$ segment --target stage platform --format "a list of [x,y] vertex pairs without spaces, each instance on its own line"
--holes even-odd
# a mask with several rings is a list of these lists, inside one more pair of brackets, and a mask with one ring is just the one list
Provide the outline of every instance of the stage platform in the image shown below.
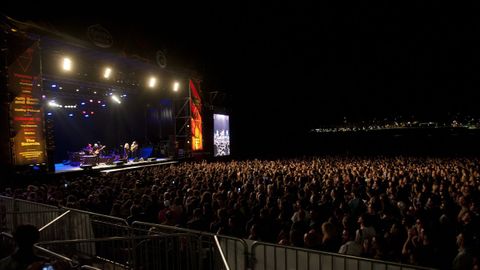
[[55,164],[55,174],[74,172],[91,171],[98,171],[106,174],[114,172],[129,170],[137,169],[147,167],[177,163],[178,161],[174,160],[170,158],[157,158],[153,160],[146,160],[134,162],[132,158],[126,163],[109,165],[102,163],[87,169],[85,169],[79,166],[75,166],[67,165],[60,163]]

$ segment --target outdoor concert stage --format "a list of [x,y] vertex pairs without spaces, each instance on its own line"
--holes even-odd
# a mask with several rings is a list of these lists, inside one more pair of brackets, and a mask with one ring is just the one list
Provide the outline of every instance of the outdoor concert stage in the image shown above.
[[87,169],[85,169],[79,166],[75,166],[67,165],[60,163],[55,164],[55,174],[64,173],[84,171],[98,171],[101,173],[108,173],[120,171],[130,170],[142,168],[147,167],[177,163],[178,161],[173,160],[170,158],[157,158],[153,160],[146,160],[134,162],[131,158],[127,163],[122,164],[118,164],[108,165],[104,163],[101,163],[97,165]]

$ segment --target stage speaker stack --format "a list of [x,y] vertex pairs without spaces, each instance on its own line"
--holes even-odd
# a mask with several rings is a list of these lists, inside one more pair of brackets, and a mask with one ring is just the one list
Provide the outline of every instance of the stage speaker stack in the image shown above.
[[92,170],[93,166],[92,164],[81,164],[80,167],[81,168],[84,170]]

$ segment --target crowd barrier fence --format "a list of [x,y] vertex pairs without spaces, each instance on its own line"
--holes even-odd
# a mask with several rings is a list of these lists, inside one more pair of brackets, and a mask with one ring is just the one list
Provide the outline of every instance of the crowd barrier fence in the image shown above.
[[236,270],[241,269],[264,270],[314,269],[377,270],[426,270],[431,268],[415,266],[306,249],[260,242],[247,242],[243,239],[159,224],[136,221],[129,225],[125,219],[75,209],[54,207],[0,196],[0,218],[2,231],[11,232],[17,224],[29,223],[40,227],[41,242],[40,246],[75,262],[87,269],[95,269],[101,261],[101,268],[117,269],[121,268],[148,269],[229,269]]

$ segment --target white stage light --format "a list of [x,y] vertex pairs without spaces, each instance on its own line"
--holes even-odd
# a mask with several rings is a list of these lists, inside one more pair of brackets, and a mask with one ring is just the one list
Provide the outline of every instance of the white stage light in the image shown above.
[[52,100],[53,101],[49,101],[48,105],[51,107],[64,107],[61,105],[56,103],[56,101]]
[[70,58],[66,57],[64,58],[63,59],[63,70],[67,71],[71,71],[72,67],[72,62]]
[[178,81],[175,81],[173,85],[173,91],[177,92],[179,90],[180,84]]
[[148,84],[148,85],[150,88],[154,88],[155,87],[157,83],[157,79],[154,77],[150,77]]
[[112,69],[108,67],[106,68],[105,69],[104,74],[104,78],[108,79],[110,77],[112,70]]
[[121,100],[115,95],[112,95],[111,97],[113,101],[118,102],[116,103],[121,104]]

